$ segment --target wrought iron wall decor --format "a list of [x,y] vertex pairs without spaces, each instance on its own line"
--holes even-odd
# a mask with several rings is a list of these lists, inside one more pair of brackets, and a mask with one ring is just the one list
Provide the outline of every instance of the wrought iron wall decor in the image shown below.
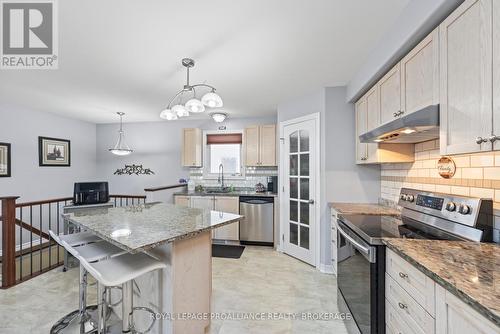
[[150,175],[155,174],[151,169],[147,168],[143,168],[143,166],[141,165],[137,165],[133,164],[131,165],[125,165],[125,167],[120,169],[117,169],[114,173],[114,175]]

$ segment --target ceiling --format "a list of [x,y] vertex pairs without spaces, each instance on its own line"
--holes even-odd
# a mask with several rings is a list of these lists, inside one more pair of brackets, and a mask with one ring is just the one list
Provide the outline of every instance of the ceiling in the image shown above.
[[371,50],[410,0],[313,0],[201,0],[183,1],[151,0],[147,1],[125,0],[58,0],[59,20],[59,70],[5,70],[0,72],[0,108],[27,108],[55,113],[96,123],[117,122],[116,111],[126,112],[126,121],[160,121],[158,114],[169,100],[185,83],[185,71],[180,62],[183,57],[195,58],[196,65],[191,72],[191,83],[205,82],[216,87],[225,104],[223,109],[233,117],[254,117],[274,114],[278,103],[322,87],[346,84],[368,57]]

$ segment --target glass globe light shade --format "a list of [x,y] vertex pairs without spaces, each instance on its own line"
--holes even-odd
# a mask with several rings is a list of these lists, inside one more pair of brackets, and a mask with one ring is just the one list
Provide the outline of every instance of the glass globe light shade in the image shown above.
[[202,101],[203,104],[211,108],[218,108],[223,106],[223,102],[220,96],[214,92],[209,92],[203,96],[201,101]]
[[205,107],[201,101],[195,98],[193,98],[186,102],[185,107],[189,112],[196,113],[200,113],[205,111]]
[[189,112],[184,106],[180,105],[174,105],[171,109],[171,111],[177,115],[179,117],[185,117],[189,116]]
[[173,111],[169,109],[164,109],[160,114],[160,118],[168,120],[174,120],[178,119],[178,116]]

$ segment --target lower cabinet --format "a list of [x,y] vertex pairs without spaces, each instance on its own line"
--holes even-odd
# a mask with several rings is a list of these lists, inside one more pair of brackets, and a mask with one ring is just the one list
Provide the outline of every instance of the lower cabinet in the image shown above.
[[[215,199],[215,210],[217,211],[230,213],[239,214],[239,197],[228,197],[216,196]],[[215,239],[226,240],[239,241],[239,222],[237,222],[215,229]]]
[[[189,196],[177,195],[174,200],[174,204],[178,205],[201,209],[212,210],[230,213],[239,214],[239,197],[235,196]],[[212,239],[238,241],[239,239],[239,221],[222,227],[217,228],[212,230]]]
[[174,204],[179,206],[190,207],[190,197],[188,196],[179,196],[179,195],[174,197]]
[[474,310],[458,298],[437,284],[436,293],[436,333],[457,334],[461,334],[465,333],[472,334],[497,334],[500,332],[500,328],[497,327],[491,322]]
[[337,244],[338,240],[337,239],[337,220],[338,212],[334,209],[332,207],[331,212],[331,263],[333,271],[336,275],[337,271]]
[[499,328],[451,293],[432,280],[412,265],[391,250],[387,249],[386,264],[386,325],[387,333],[438,334],[499,334]]

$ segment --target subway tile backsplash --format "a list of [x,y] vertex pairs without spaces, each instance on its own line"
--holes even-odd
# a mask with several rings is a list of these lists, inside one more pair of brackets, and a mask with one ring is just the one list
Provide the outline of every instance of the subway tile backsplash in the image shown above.
[[[381,200],[391,203],[397,203],[401,188],[405,187],[428,191],[475,197],[490,198],[494,200],[495,215],[500,216],[500,151],[474,154],[451,156],[456,166],[456,172],[453,178],[447,179],[440,177],[437,168],[437,162],[440,158],[439,149],[439,139],[415,144],[415,161],[411,163],[404,163],[382,164],[381,169]],[[495,228],[500,229],[500,217],[495,218]]]
[[[246,167],[245,172],[245,179],[235,179],[225,178],[225,184],[229,186],[231,185],[237,188],[254,188],[256,184],[261,183],[267,186],[267,176],[274,176],[278,175],[278,171],[277,167]],[[190,178],[194,181],[196,185],[201,185],[205,187],[215,187],[219,186],[217,179],[207,179],[203,178],[203,168],[191,168],[190,171]]]

